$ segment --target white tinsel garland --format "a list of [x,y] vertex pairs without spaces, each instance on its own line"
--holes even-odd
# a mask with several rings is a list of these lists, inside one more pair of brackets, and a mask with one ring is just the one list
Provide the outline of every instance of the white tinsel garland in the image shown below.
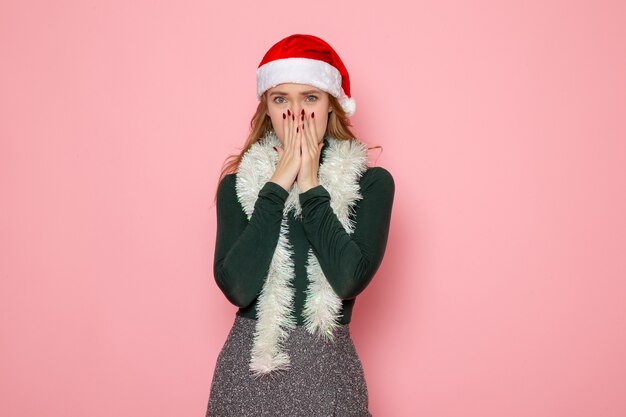
[[[269,269],[267,277],[257,301],[257,319],[250,362],[250,369],[256,377],[280,370],[287,370],[290,366],[290,356],[283,350],[283,344],[297,324],[292,309],[295,291],[292,285],[294,274],[293,252],[288,240],[287,214],[293,209],[295,218],[301,217],[300,192],[295,181],[285,202],[278,241]],[[359,179],[367,169],[367,146],[357,140],[340,140],[327,135],[328,147],[324,150],[324,159],[318,169],[318,182],[330,193],[330,206],[348,234],[354,233],[354,222],[350,217],[357,201],[361,199]],[[309,248],[306,268],[309,281],[303,313],[307,331],[333,341],[333,329],[338,326],[342,302],[329,284],[313,251]],[[278,161],[278,155],[272,146],[282,146],[273,129],[252,146],[242,157],[236,179],[237,196],[248,218],[252,216],[259,191],[272,176]]]

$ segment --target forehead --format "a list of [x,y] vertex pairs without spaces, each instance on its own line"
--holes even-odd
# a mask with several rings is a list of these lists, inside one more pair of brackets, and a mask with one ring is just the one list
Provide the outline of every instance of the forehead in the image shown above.
[[322,93],[323,91],[313,86],[308,84],[296,83],[283,83],[268,89],[268,93],[280,93],[280,92],[288,94],[291,93],[312,93],[310,92]]

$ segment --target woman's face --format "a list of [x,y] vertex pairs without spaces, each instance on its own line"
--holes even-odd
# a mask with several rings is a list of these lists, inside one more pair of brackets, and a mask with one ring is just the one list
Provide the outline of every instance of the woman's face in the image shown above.
[[283,119],[283,113],[287,114],[288,109],[299,118],[303,108],[305,112],[305,117],[310,117],[311,113],[316,113],[312,119],[315,123],[318,135],[317,142],[322,142],[327,126],[329,113],[332,109],[329,99],[328,93],[310,85],[297,83],[283,83],[269,89],[265,92],[267,100],[267,114],[270,118],[275,132],[280,141],[284,144],[283,135],[283,124],[286,119]]

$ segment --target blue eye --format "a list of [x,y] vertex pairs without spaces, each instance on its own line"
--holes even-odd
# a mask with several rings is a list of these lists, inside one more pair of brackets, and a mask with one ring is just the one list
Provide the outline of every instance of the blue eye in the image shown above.
[[[279,96],[277,97],[275,97],[273,101],[278,104],[282,104],[285,102],[283,101],[276,101],[279,99],[284,100],[284,98]],[[318,100],[318,97],[314,95],[310,95],[306,97],[308,99],[312,97],[314,99],[312,100],[307,100],[310,102],[314,102]]]

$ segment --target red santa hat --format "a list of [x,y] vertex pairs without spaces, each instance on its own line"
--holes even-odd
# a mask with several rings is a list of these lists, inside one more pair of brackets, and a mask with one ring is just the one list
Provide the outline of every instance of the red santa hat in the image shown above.
[[[298,83],[309,84],[330,94],[339,100],[342,108],[348,116],[352,116],[356,109],[356,104],[350,93],[350,84],[349,75],[346,68],[336,52],[327,42],[315,36],[303,34],[293,34],[274,44],[267,52],[259,64],[257,71],[257,96],[259,100],[265,91],[281,83]],[[341,97],[342,88],[344,93],[343,99]]]

